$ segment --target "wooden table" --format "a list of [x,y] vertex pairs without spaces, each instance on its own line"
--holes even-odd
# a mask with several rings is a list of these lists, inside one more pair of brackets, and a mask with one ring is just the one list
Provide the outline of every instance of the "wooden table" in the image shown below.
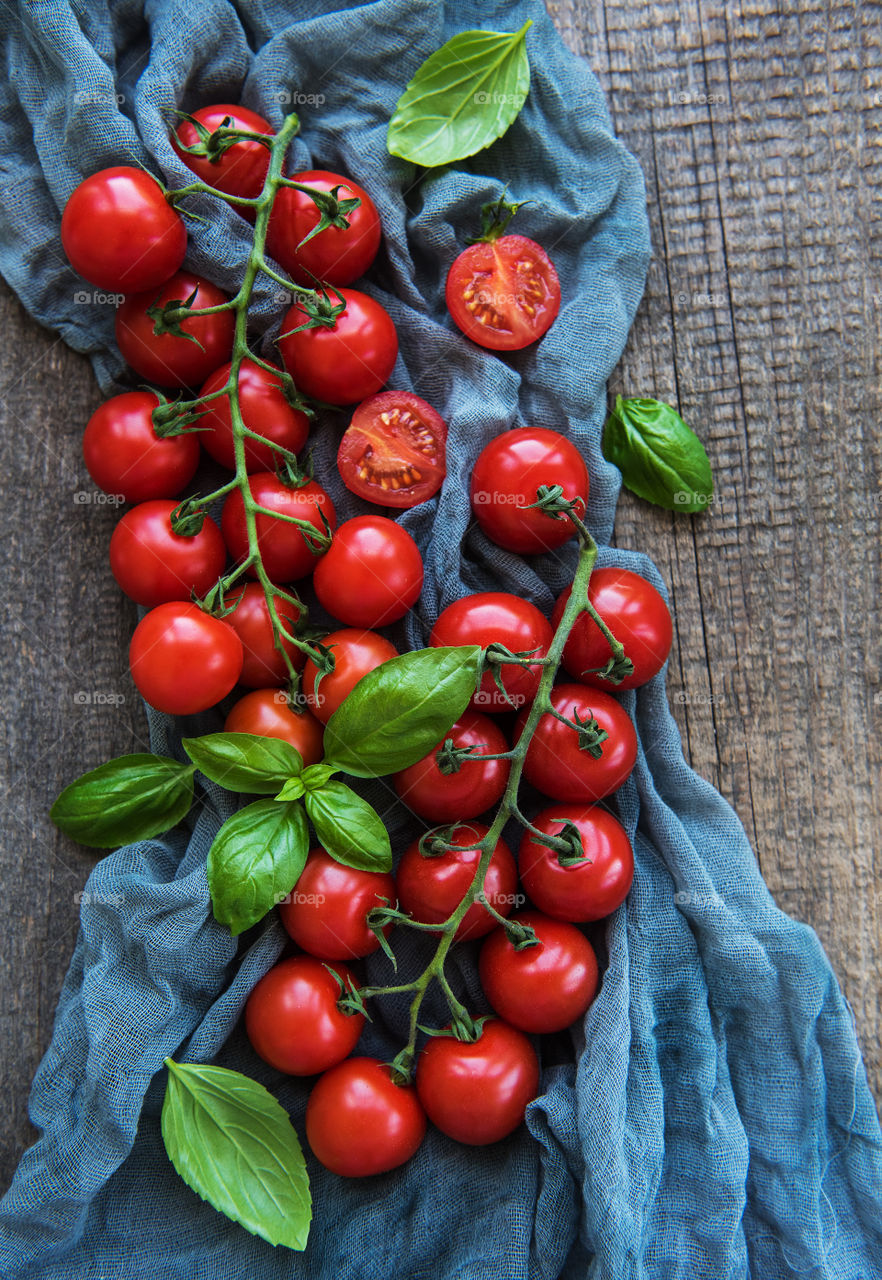
[[[872,1087],[882,1097],[882,1015],[878,969],[882,955],[878,838],[882,709],[879,536],[882,472],[879,425],[882,298],[877,188],[882,178],[882,91],[876,8],[827,10],[802,0],[704,3],[550,3],[549,7],[571,47],[586,56],[603,83],[619,138],[638,155],[646,175],[654,251],[647,292],[611,390],[673,402],[706,441],[717,480],[716,501],[701,517],[672,516],[623,495],[615,528],[618,545],[649,550],[669,585],[676,611],[676,637],[667,685],[690,762],[731,801],[745,825],[778,904],[817,929],[852,1007]],[[117,509],[96,504],[80,456],[81,429],[100,398],[87,363],[29,320],[4,291],[0,356],[0,448],[4,478],[2,709],[4,783],[0,797],[2,900],[2,1068],[4,1112],[0,1149],[4,1185],[33,1133],[25,1116],[29,1083],[50,1037],[57,996],[76,939],[79,893],[95,858],[54,830],[46,814],[60,787],[83,770],[145,743],[145,720],[126,669],[126,650],[136,613],[113,583],[105,552]]]

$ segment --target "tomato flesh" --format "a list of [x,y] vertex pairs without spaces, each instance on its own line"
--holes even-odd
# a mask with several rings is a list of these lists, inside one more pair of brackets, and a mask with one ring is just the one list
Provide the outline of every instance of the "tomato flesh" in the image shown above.
[[484,347],[494,350],[518,350],[534,342],[548,330],[559,312],[561,297],[559,278],[550,258],[535,241],[521,235],[508,235],[489,243],[483,242],[472,245],[462,252],[450,268],[446,285],[446,299],[452,318],[465,335]]
[[363,499],[381,505],[405,509],[425,501],[439,489],[446,475],[445,455],[447,430],[444,420],[428,403],[412,392],[390,391],[369,398],[358,406],[340,444],[337,462],[344,485]]

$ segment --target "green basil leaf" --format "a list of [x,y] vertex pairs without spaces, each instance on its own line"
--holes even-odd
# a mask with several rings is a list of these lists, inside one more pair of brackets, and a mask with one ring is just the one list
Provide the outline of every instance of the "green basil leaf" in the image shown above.
[[355,776],[368,777],[394,773],[422,759],[436,745],[464,711],[476,689],[480,646],[420,649],[389,660],[363,677],[329,720],[324,736],[325,764]]
[[207,870],[215,917],[236,935],[255,924],[293,888],[304,866],[309,848],[308,826],[302,806],[296,802],[278,804],[275,800],[261,800],[246,806],[222,825],[208,853]]
[[83,844],[101,848],[114,848],[129,842],[150,838],[166,832],[183,819],[191,807],[194,790],[193,778],[194,767],[168,757],[139,753],[117,758],[81,776],[63,790],[50,810],[50,817],[58,828]]
[[468,157],[485,148],[507,131],[521,110],[530,88],[530,67],[524,38],[532,23],[529,19],[519,31],[512,33],[472,30],[456,34],[422,64],[399,100],[387,131],[388,153],[427,167],[436,167]]
[[344,865],[371,871],[388,872],[392,867],[391,847],[388,833],[378,814],[369,804],[343,783],[331,781],[320,788],[306,793],[304,802],[319,842],[334,859]]
[[700,439],[671,406],[653,399],[627,399],[617,396],[615,406],[605,425],[602,446],[604,457],[620,469],[624,485],[637,495],[666,509],[691,513],[705,510],[713,499],[713,479],[709,460]]
[[183,747],[199,770],[207,777],[230,791],[259,794],[274,794],[288,778],[299,774],[303,767],[302,757],[292,745],[280,739],[245,733],[217,733],[183,740]]
[[169,1075],[161,1116],[161,1130],[165,1148],[175,1169],[189,1187],[221,1213],[268,1242],[302,1251],[306,1246],[311,1218],[311,1199],[308,1173],[300,1144],[287,1112],[261,1084],[238,1072],[211,1065],[178,1064],[166,1058]]

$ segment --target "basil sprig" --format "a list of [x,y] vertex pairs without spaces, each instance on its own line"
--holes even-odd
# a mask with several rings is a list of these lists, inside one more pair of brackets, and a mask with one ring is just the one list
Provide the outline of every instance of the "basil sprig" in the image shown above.
[[620,469],[624,486],[641,497],[666,509],[690,513],[704,511],[713,499],[713,479],[707,454],[699,438],[670,405],[653,399],[633,398],[618,397],[605,425],[602,444],[603,456]]
[[305,813],[299,803],[264,799],[250,804],[235,814],[224,823],[214,840],[208,854],[207,873],[215,917],[237,935],[259,921],[292,889],[304,867],[309,850],[309,837]]

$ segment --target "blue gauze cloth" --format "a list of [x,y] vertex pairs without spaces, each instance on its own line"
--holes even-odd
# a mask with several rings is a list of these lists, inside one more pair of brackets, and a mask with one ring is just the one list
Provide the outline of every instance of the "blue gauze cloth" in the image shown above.
[[[235,1067],[265,1082],[287,1107],[301,1136],[309,1083],[283,1077],[255,1058],[238,1022],[248,992],[285,945],[280,925],[269,921],[238,946],[212,917],[205,873],[206,849],[236,800],[208,783],[192,819],[164,839],[142,842],[100,859],[86,887],[77,947],[61,996],[52,1042],[32,1087],[31,1117],[43,1134],[24,1157],[2,1207],[2,1280],[308,1277],[312,1280],[551,1280],[555,1277],[864,1280],[882,1275],[882,1139],[847,1007],[814,932],[776,910],[736,816],[715,790],[686,767],[661,676],[621,698],[639,728],[640,758],[614,803],[636,846],[636,879],[628,901],[596,934],[607,961],[600,995],[556,1062],[545,1044],[543,1090],[520,1131],[495,1147],[467,1149],[432,1131],[416,1157],[398,1172],[359,1182],[334,1178],[309,1158],[316,1214],[305,1254],[273,1248],[216,1213],[183,1185],[164,1154],[159,1127],[167,1055]],[[620,355],[643,287],[649,247],[641,172],[614,137],[598,85],[584,64],[565,50],[540,2],[395,0],[334,7],[328,0],[32,2],[3,12],[8,76],[2,92],[2,271],[31,314],[89,357],[108,394],[128,385],[112,336],[113,311],[70,271],[59,245],[60,212],[79,179],[105,166],[138,159],[178,187],[190,176],[171,151],[161,109],[240,100],[279,124],[290,103],[304,118],[290,164],[348,172],[372,193],[384,223],[385,245],[365,287],[392,312],[402,343],[391,386],[416,389],[450,424],[449,475],[439,498],[400,515],[426,557],[422,610],[392,636],[421,647],[439,610],[465,593],[496,588],[524,595],[547,613],[574,569],[575,548],[528,560],[494,547],[469,520],[468,476],[480,448],[504,428],[532,423],[566,432],[582,449],[592,476],[589,522],[605,563],[629,566],[663,586],[646,556],[607,549],[620,479],[599,453],[607,379]],[[529,17],[532,88],[525,109],[502,141],[467,162],[423,176],[385,152],[385,128],[401,90],[424,58],[458,29],[515,29]],[[516,227],[548,248],[564,283],[561,316],[540,344],[501,359],[467,342],[450,326],[442,290],[447,267],[478,223],[480,206],[508,184],[511,198],[530,200]],[[222,204],[201,198],[193,206],[213,220],[190,226],[188,265],[234,291],[248,247],[248,226]],[[333,465],[339,430],[328,420],[314,430],[316,472],[346,518],[366,509],[341,486]],[[405,1008],[382,1001],[359,1050],[388,1058],[404,1042]],[[218,714],[179,722],[149,712],[152,748],[181,756],[180,733],[220,727]],[[386,815],[397,851],[415,833],[414,821],[379,782],[363,789]],[[455,949],[451,977],[475,1012],[483,1010],[472,943]],[[279,332],[278,287],[268,282],[255,302],[255,339]],[[420,939],[398,943],[402,965],[417,964]],[[366,964],[369,981],[389,979],[384,958]],[[425,1020],[445,1018],[436,1001]]]

